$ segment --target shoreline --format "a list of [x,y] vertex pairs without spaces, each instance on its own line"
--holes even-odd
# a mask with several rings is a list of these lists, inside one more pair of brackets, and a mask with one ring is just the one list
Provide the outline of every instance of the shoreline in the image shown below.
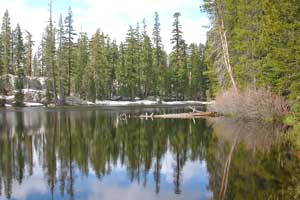
[[25,105],[22,107],[16,107],[10,104],[6,104],[4,105],[6,106],[1,108],[5,110],[7,109],[18,108],[59,108],[78,107],[97,107],[108,108],[129,107],[137,107],[142,106],[140,107],[146,106],[163,107],[184,106],[201,106],[210,105],[214,103],[214,101],[207,102],[205,101],[167,101],[169,102],[164,101],[160,102],[156,101],[143,100],[135,101],[119,101],[105,100],[103,101],[96,101],[96,103],[86,102],[88,103],[83,104],[79,104],[55,105],[53,104],[45,105],[41,103],[33,102],[24,102]]

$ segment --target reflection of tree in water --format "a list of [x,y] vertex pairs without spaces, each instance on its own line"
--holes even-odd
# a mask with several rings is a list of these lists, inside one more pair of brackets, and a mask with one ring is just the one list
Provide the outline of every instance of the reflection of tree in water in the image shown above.
[[[130,181],[138,181],[146,187],[149,172],[153,171],[156,194],[160,189],[162,159],[169,148],[174,157],[174,185],[176,193],[180,193],[180,182],[182,169],[188,159],[197,160],[205,157],[207,147],[210,136],[209,131],[204,120],[198,120],[194,122],[189,120],[158,120],[150,121],[130,119],[116,123],[117,115],[95,111],[89,112],[45,112],[41,119],[40,127],[24,123],[27,113],[17,112],[15,118],[17,127],[2,124],[0,139],[0,183],[5,189],[5,194],[10,198],[12,187],[12,180],[17,180],[21,183],[26,172],[31,176],[33,172],[33,155],[35,151],[43,170],[53,199],[55,190],[60,190],[62,196],[66,193],[70,198],[74,198],[74,185],[75,179],[74,168],[78,169],[82,176],[89,174],[89,169],[93,170],[99,179],[110,173],[113,167],[120,164],[126,166]],[[5,123],[5,114],[2,116]]]
[[293,190],[298,187],[300,177],[298,171],[300,170],[299,161],[295,156],[291,157],[291,149],[284,143],[279,142],[278,137],[282,137],[282,131],[280,127],[269,124],[250,122],[242,122],[218,119],[217,121],[213,120],[213,142],[209,147],[206,160],[208,170],[210,174],[209,189],[213,191],[214,197],[218,197],[221,192],[223,176],[224,176],[224,166],[234,142],[235,136],[238,136],[238,140],[232,155],[225,199],[295,199]]

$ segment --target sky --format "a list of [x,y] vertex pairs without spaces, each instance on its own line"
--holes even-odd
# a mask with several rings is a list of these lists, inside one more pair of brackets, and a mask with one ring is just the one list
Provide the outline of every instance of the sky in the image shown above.
[[[173,15],[176,11],[181,13],[180,21],[182,25],[183,36],[187,43],[205,43],[207,29],[205,28],[209,23],[208,19],[205,13],[201,13],[199,7],[202,3],[202,0],[52,0],[53,4],[53,18],[56,25],[60,14],[65,17],[68,11],[70,5],[74,16],[74,27],[77,32],[85,31],[90,37],[98,28],[119,43],[124,40],[130,24],[135,27],[137,22],[141,22],[145,18],[147,24],[148,34],[152,34],[152,30],[154,21],[154,12],[157,11],[159,13],[161,26],[161,34],[165,50],[169,53],[173,47],[170,43],[173,19]],[[33,34],[33,38],[36,44],[40,43],[44,31],[49,17],[48,4],[49,0],[0,0],[0,17],[2,18],[6,8],[9,12],[13,29],[18,22],[23,30],[27,30]]]

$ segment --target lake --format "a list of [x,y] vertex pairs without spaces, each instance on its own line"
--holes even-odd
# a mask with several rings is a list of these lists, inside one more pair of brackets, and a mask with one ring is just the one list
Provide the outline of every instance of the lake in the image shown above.
[[[152,200],[171,200],[175,199],[190,200],[215,199],[288,199],[299,190],[299,161],[294,150],[288,149],[278,143],[278,139],[284,130],[280,127],[275,125],[221,118],[209,119],[140,119],[132,116],[148,113],[173,113],[185,111],[183,107],[173,108],[169,107],[153,108],[148,107],[128,108],[94,108],[88,107],[78,108],[74,107],[57,109],[35,108],[0,110],[0,199],[48,199],[131,200],[135,199]],[[120,113],[130,113],[131,117],[127,118],[120,117]]]

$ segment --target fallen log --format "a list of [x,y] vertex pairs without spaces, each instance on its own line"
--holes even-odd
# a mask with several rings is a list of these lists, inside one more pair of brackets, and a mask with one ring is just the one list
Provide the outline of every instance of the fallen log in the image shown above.
[[140,115],[141,118],[176,118],[195,118],[212,117],[216,117],[219,115],[215,112],[191,112],[187,113],[183,113],[169,114],[156,115],[152,115],[150,116],[146,114],[147,115]]

